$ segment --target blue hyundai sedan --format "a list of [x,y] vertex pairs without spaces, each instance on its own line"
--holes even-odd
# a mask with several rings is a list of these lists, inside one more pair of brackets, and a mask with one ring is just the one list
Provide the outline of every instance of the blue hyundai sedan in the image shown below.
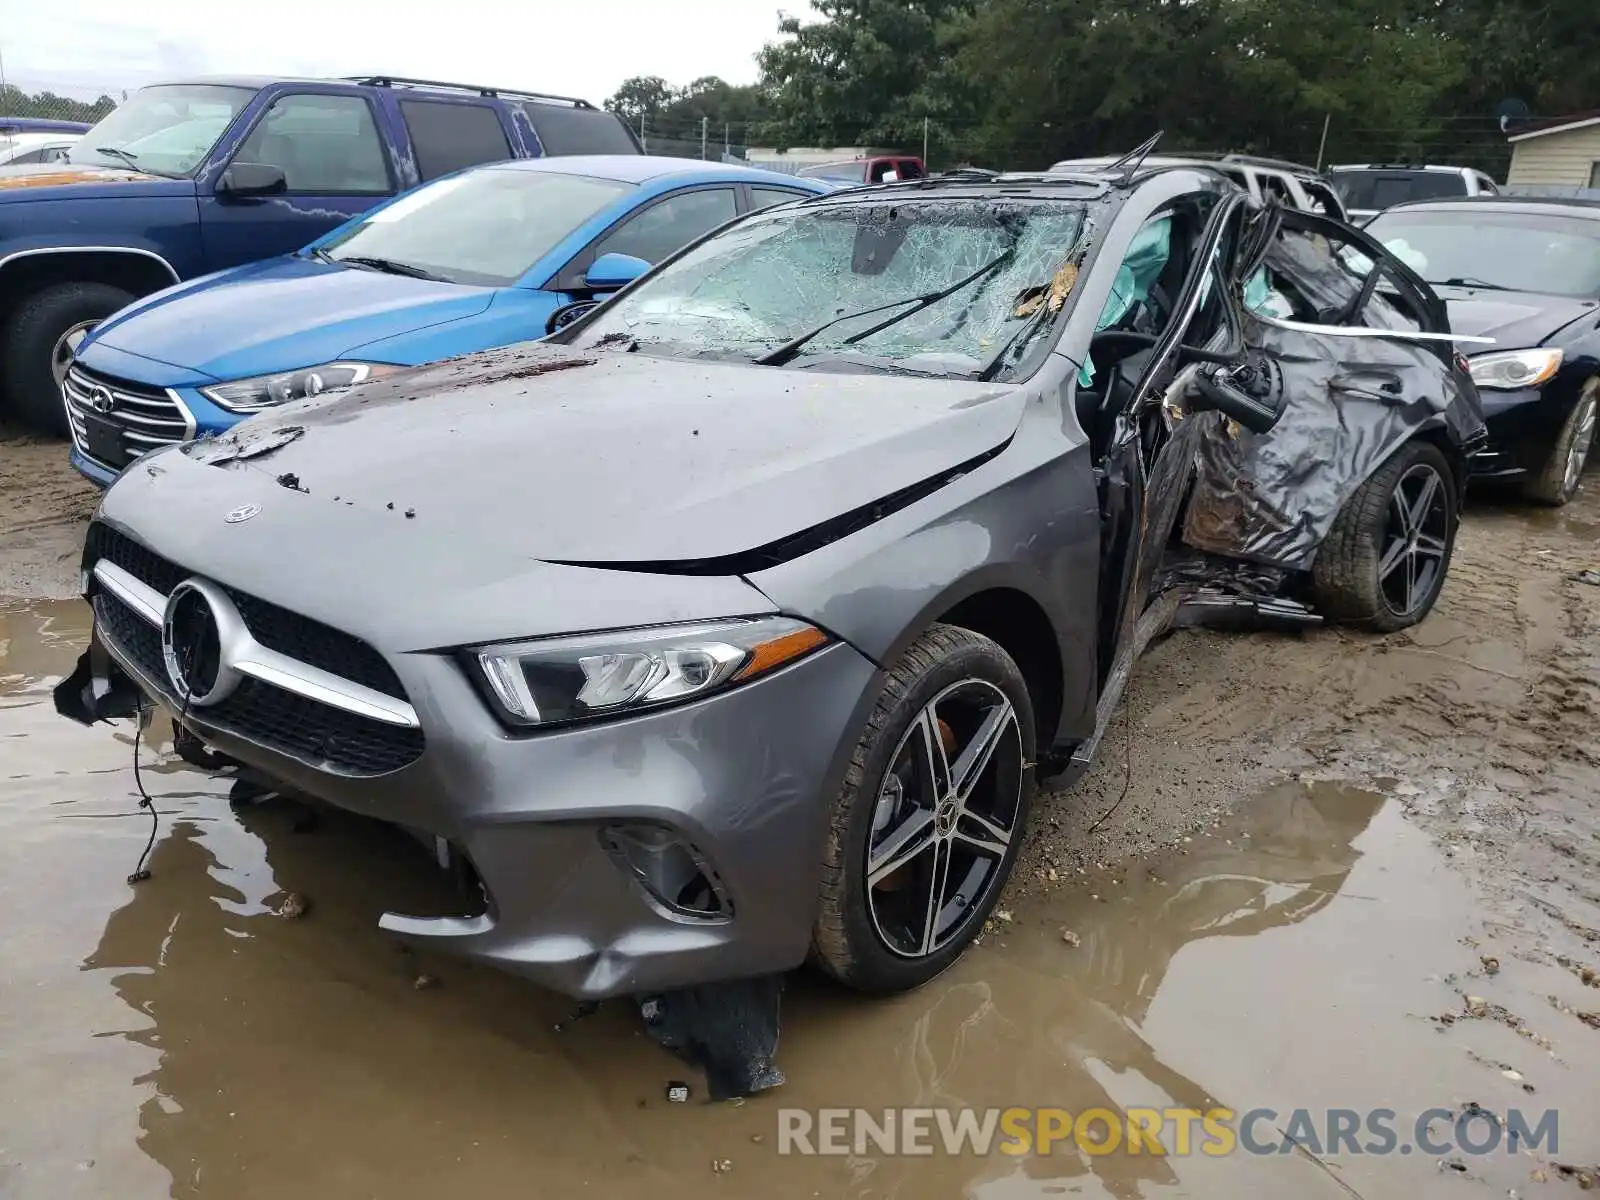
[[227,429],[246,416],[295,398],[337,390],[402,368],[541,337],[617,290],[670,253],[741,213],[832,190],[827,182],[731,165],[649,156],[574,156],[514,161],[476,167],[437,180],[356,217],[299,252],[188,281],[143,299],[102,322],[80,345],[62,387],[72,435],[71,462],[88,479],[107,487],[133,459],[157,446]]

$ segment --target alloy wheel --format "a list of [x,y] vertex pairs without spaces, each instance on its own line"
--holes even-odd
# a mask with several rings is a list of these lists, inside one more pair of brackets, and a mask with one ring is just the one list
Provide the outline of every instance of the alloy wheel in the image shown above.
[[1578,410],[1575,415],[1574,434],[1568,451],[1563,480],[1563,492],[1569,496],[1576,491],[1595,437],[1597,417],[1597,412],[1600,408],[1600,398],[1595,387],[1591,385],[1580,398]]
[[1378,567],[1379,584],[1386,603],[1397,616],[1409,616],[1424,608],[1441,582],[1448,548],[1449,505],[1446,481],[1431,463],[1417,462],[1404,472],[1390,497],[1383,537],[1383,550]]
[[969,679],[945,688],[920,710],[895,749],[877,797],[866,852],[866,891],[869,915],[879,939],[895,953],[907,958],[925,958],[940,951],[965,931],[1003,880],[1002,868],[1016,836],[1024,770],[1021,730],[1014,706],[1000,688],[984,680]]
[[65,377],[78,349],[98,321],[79,322],[71,327],[57,339],[52,354],[51,367],[55,382],[58,388],[63,385]]

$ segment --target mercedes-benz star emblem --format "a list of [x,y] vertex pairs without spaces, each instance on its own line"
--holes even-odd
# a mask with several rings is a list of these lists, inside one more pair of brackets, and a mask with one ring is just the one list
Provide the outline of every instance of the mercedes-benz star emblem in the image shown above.
[[179,698],[187,704],[198,706],[214,705],[229,697],[242,679],[226,660],[224,652],[224,625],[242,627],[242,622],[224,593],[201,580],[189,579],[179,584],[168,597],[163,620],[162,651],[167,673]]
[[89,391],[89,404],[95,411],[103,414],[111,412],[115,405],[115,400],[108,388],[96,385]]
[[234,524],[247,521],[256,516],[261,510],[261,505],[252,503],[240,506],[229,511],[225,516],[225,522]]

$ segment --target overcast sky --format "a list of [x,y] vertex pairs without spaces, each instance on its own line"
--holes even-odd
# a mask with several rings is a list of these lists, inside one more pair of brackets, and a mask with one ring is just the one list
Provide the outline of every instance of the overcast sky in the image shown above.
[[[580,96],[599,104],[627,77],[655,73],[678,85],[707,74],[744,84],[756,79],[755,53],[775,35],[779,8],[776,0],[415,0],[358,4],[350,0],[259,0],[220,5],[188,0],[11,0],[0,23],[0,55],[7,80],[32,92],[44,88],[88,98],[180,73],[243,73],[331,75],[384,72]],[[805,10],[805,0],[787,0],[789,11]]]

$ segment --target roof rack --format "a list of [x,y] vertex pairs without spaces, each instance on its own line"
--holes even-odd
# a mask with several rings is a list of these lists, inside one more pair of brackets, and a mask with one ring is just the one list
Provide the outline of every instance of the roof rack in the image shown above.
[[594,105],[584,99],[515,89],[492,87],[386,74],[381,75],[341,77],[346,81],[368,86],[383,87],[426,87],[467,92],[488,97],[504,96],[565,104],[576,108],[595,109]]

